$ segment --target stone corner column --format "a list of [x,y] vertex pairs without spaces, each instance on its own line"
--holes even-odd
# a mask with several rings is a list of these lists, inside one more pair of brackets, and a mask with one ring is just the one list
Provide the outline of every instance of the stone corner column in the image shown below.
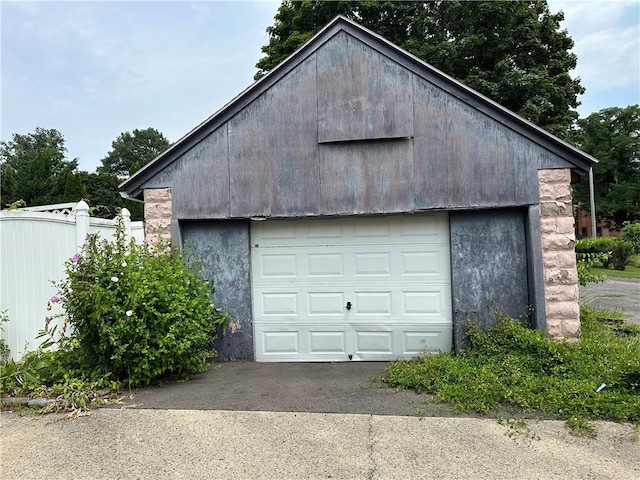
[[144,202],[144,218],[145,240],[147,244],[152,245],[162,241],[171,241],[172,207],[171,188],[151,188],[144,190],[143,194]]
[[579,294],[575,252],[575,236],[571,189],[571,169],[544,169],[538,171],[538,179],[540,202],[540,226],[544,279],[544,291],[547,331],[550,338],[561,340],[578,341],[580,332],[580,313],[578,301]]

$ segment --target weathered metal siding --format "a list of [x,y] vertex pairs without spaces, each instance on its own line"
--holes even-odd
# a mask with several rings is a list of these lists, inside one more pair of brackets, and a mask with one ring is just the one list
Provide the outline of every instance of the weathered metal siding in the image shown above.
[[454,315],[454,341],[457,351],[464,344],[464,323],[468,320],[482,326],[490,326],[496,323],[494,312],[498,309],[510,316],[517,318],[526,312],[530,304],[529,291],[529,276],[527,258],[527,236],[525,224],[526,214],[524,210],[517,209],[452,212],[450,218],[453,311]]
[[479,109],[473,101],[466,102],[448,92],[427,71],[417,74],[345,32],[340,32],[258,96],[232,115],[211,134],[144,184],[143,188],[172,187],[174,216],[179,219],[210,219],[365,214],[445,209],[488,208],[531,205],[538,202],[536,171],[541,168],[569,168],[569,163]]
[[415,76],[414,88],[415,116],[414,154],[416,173],[416,205],[417,209],[481,207],[503,207],[537,203],[537,170],[545,165],[558,168],[564,167],[566,162],[472,107],[449,95],[423,79]]
[[318,142],[349,141],[371,139],[409,137],[413,135],[412,80],[410,72],[393,61],[344,32],[340,32],[317,53]]
[[171,188],[172,198],[172,215],[178,219],[195,219],[228,218],[230,214],[230,207],[228,147],[227,125],[224,125],[207,137],[145,184],[145,188],[160,188],[167,187]]
[[414,167],[412,141],[405,139],[391,139],[372,142],[357,142],[320,145],[320,162],[321,196],[322,202],[318,205],[315,213],[324,215],[370,213],[408,212],[414,211]]
[[183,244],[193,255],[201,260],[205,276],[216,288],[212,299],[214,304],[234,317],[228,326],[226,331],[214,344],[220,360],[253,360],[253,331],[251,301],[250,260],[250,225],[248,221],[207,221],[205,222],[182,222],[181,229]]
[[304,215],[316,213],[320,201],[319,192],[317,129],[316,70],[315,56],[299,66],[232,119],[229,124],[229,163],[231,190],[231,217]]

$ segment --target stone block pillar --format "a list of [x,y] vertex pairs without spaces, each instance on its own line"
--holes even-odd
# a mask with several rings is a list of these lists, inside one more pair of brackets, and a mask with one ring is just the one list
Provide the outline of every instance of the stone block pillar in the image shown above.
[[538,176],[540,203],[540,225],[544,280],[544,290],[547,332],[551,338],[575,341],[579,338],[580,326],[578,296],[578,283],[575,252],[575,238],[570,181],[571,177],[570,169],[547,169],[538,171]]
[[154,244],[161,240],[171,240],[172,205],[171,192],[171,188],[153,188],[151,189],[145,189],[143,194],[144,202],[144,217],[145,239],[148,244]]

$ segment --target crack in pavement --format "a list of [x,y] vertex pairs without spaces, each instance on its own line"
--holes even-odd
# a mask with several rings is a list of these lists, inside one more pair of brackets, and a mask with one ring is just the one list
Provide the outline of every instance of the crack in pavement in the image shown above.
[[368,480],[373,480],[375,477],[378,468],[374,453],[374,447],[373,422],[373,415],[369,415],[368,436],[367,449],[369,460],[371,464],[370,470],[367,476]]

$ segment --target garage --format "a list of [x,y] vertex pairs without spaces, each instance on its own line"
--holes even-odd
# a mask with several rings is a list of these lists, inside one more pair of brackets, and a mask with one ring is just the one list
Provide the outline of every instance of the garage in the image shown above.
[[257,361],[315,361],[386,360],[412,357],[422,351],[450,351],[452,341],[451,292],[448,219],[445,214],[269,221],[251,222],[251,261],[255,351]]
[[145,238],[150,244],[162,237],[194,254],[215,289],[211,302],[229,314],[229,322],[214,344],[219,360],[281,362],[370,361],[412,357],[422,351],[444,352],[465,349],[468,324],[484,328],[497,324],[498,312],[515,317],[529,316],[532,325],[559,339],[577,339],[580,328],[571,195],[571,183],[589,171],[594,159],[461,84],[349,19],[338,17],[292,55],[120,185],[124,196],[145,202]]

